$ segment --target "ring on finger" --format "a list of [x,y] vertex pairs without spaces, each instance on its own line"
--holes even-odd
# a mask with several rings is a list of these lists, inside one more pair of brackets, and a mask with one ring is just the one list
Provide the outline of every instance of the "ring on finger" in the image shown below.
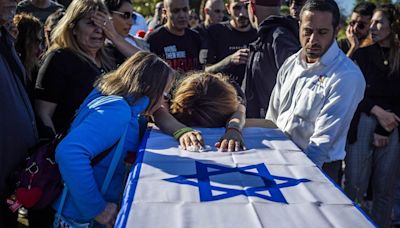
[[104,21],[103,26],[106,26],[107,22],[108,21]]

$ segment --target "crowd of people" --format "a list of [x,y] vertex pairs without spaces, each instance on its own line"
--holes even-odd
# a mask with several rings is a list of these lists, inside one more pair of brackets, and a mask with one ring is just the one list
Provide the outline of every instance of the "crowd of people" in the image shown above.
[[[191,9],[188,0],[165,0],[156,4],[154,14],[145,25],[143,16],[134,11],[131,0],[74,0],[70,1],[34,0],[0,0],[0,87],[2,108],[0,114],[0,227],[17,227],[17,214],[10,211],[5,200],[15,191],[14,173],[27,157],[29,149],[41,142],[52,140],[57,133],[69,132],[56,148],[56,161],[68,190],[68,194],[56,223],[64,227],[113,226],[118,212],[118,202],[124,187],[124,161],[120,160],[108,191],[102,196],[100,190],[115,150],[111,150],[99,163],[91,166],[91,161],[105,151],[114,147],[127,128],[124,155],[129,156],[136,152],[148,122],[154,122],[161,130],[175,138],[182,149],[200,149],[205,146],[200,132],[192,127],[225,127],[225,132],[215,144],[216,150],[233,152],[247,149],[242,133],[246,118],[258,118],[271,120],[322,170],[343,189],[345,193],[365,210],[379,227],[400,226],[400,170],[396,164],[400,159],[400,140],[399,136],[400,108],[400,6],[392,4],[375,5],[367,2],[355,6],[348,20],[344,39],[337,40],[341,19],[339,8],[335,0],[288,0],[289,15],[281,15],[282,0],[203,0],[199,10]],[[30,227],[50,227],[54,220],[54,211],[60,204],[60,197],[51,208],[28,211]]]

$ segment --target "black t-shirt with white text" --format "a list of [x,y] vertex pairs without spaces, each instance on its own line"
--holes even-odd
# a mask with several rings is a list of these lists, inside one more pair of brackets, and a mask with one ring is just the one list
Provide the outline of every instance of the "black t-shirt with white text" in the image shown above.
[[[257,36],[257,31],[252,28],[248,31],[244,32],[241,32],[233,28],[229,22],[229,21],[216,24],[212,25],[207,28],[208,32],[208,45],[207,60],[207,64],[213,64],[217,63],[228,56],[234,53],[238,50],[244,48],[248,48],[250,43],[256,40]],[[241,65],[233,65],[226,68],[222,73],[227,74],[241,86],[243,80],[246,66],[246,63]]]
[[183,36],[175,35],[171,33],[163,26],[158,28],[152,32],[148,35],[147,40],[150,46],[150,51],[156,54],[167,62],[172,68],[181,72],[186,72],[194,70],[201,70],[201,66],[199,62],[199,54],[201,47],[201,42],[200,37],[198,33],[190,29],[185,29],[185,32]]

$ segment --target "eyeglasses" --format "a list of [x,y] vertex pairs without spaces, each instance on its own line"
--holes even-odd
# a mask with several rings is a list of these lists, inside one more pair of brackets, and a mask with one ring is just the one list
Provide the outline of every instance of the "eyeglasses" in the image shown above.
[[363,29],[367,26],[364,22],[358,21],[351,21],[350,20],[349,25],[353,27],[354,25],[355,27],[356,23],[359,29]]
[[120,15],[122,18],[128,20],[126,19],[131,19],[132,17],[135,21],[136,18],[136,15],[130,12],[126,12],[114,11],[110,11],[113,13]]
[[163,98],[167,101],[171,101],[172,97],[171,94],[167,93],[168,92],[163,92]]

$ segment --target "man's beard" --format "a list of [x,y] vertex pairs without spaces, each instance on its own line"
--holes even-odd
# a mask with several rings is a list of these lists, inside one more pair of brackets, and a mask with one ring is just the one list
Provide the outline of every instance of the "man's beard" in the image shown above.
[[356,35],[358,40],[361,41],[367,38],[369,34],[368,32],[366,35]]
[[245,28],[249,26],[250,22],[248,17],[240,16],[238,18],[237,16],[236,24],[238,27],[239,28]]

